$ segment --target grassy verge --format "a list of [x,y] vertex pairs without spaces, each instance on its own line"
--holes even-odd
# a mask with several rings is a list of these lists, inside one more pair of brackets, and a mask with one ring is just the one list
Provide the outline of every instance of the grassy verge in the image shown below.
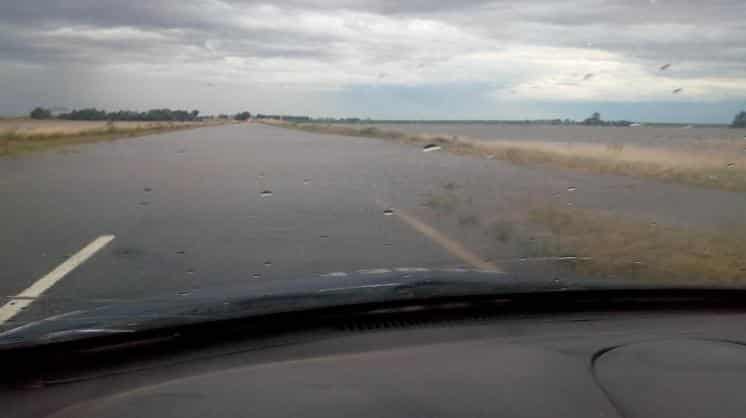
[[139,125],[119,127],[114,124],[108,124],[104,126],[85,129],[66,130],[63,122],[59,129],[50,131],[18,130],[9,130],[0,132],[0,156],[15,156],[31,152],[42,151],[69,145],[97,142],[166,132],[208,126],[204,124],[154,123]]
[[609,146],[586,144],[578,144],[570,147],[557,144],[535,143],[511,143],[504,141],[499,142],[479,142],[473,145],[495,158],[522,165],[539,164],[595,173],[625,175],[659,180],[668,182],[741,192],[746,191],[746,163],[741,156],[730,159],[699,156],[691,152],[624,146]]
[[521,165],[542,165],[595,173],[625,175],[659,180],[669,182],[740,192],[746,191],[746,159],[742,156],[706,156],[684,151],[646,148],[620,145],[607,146],[594,144],[577,144],[571,146],[534,141],[483,141],[447,135],[413,134],[375,127],[308,123],[292,123],[273,121],[268,124],[310,132],[385,139],[420,145],[437,144],[444,150],[462,155],[471,155],[506,161]]
[[683,283],[704,282],[723,284],[743,283],[746,278],[746,227],[742,226],[721,232],[703,231],[664,226],[632,220],[606,212],[581,209],[548,207],[532,210],[529,215],[530,221],[544,228],[547,234],[541,241],[546,255],[557,256],[573,255],[583,258],[574,265],[578,273],[601,277],[635,278],[648,281],[679,282]]

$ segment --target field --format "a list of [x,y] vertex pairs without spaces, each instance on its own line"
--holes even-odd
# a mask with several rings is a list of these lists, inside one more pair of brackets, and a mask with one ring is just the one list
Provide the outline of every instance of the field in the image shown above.
[[63,146],[109,140],[127,137],[134,137],[162,132],[206,126],[217,122],[134,122],[124,121],[120,122],[92,121],[42,120],[20,119],[0,119],[0,156],[12,156],[37,151],[42,151]]

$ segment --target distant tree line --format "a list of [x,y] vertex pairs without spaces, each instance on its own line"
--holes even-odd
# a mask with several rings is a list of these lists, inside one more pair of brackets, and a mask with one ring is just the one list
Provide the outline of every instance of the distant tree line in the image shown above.
[[731,127],[738,128],[746,128],[746,111],[742,111],[735,115],[733,122],[732,121]]
[[[188,121],[203,120],[209,118],[215,118],[214,116],[199,116],[200,112],[196,110],[189,111],[185,110],[172,110],[167,108],[159,109],[152,109],[145,112],[141,112],[126,110],[121,110],[110,112],[95,108],[88,108],[78,109],[65,113],[60,113],[55,116],[49,108],[37,107],[30,112],[30,117],[34,119],[50,119],[55,118],[69,120],[102,121]],[[305,116],[269,115],[258,114],[253,117],[261,119],[279,119],[289,121],[310,121],[311,117]],[[245,121],[252,118],[252,114],[246,110],[233,115],[223,114],[219,114],[217,118],[222,119],[231,119],[239,121]]]
[[78,120],[88,120],[135,121],[193,121],[198,119],[199,111],[195,110],[190,111],[184,110],[172,110],[167,108],[159,109],[153,109],[143,112],[123,110],[108,112],[94,108],[85,108],[87,109],[74,110],[68,113],[63,113],[57,116],[59,119]]
[[[215,116],[200,116],[199,110],[172,110],[167,108],[159,109],[153,109],[143,112],[121,110],[110,112],[94,108],[86,108],[74,110],[66,113],[61,113],[55,116],[49,108],[37,107],[30,112],[29,116],[34,119],[50,119],[54,118],[70,120],[105,121],[191,121],[204,120]],[[308,122],[312,121],[354,123],[363,122],[361,118],[312,118],[308,116],[267,114],[261,114],[252,115],[248,110],[231,115],[221,114],[216,117],[223,119],[233,119],[239,121],[245,121],[252,118],[259,119],[273,119],[294,122]],[[590,126],[629,126],[634,123],[626,120],[615,120],[609,121],[603,120],[599,112],[594,112],[591,116],[579,122],[569,119],[559,119],[512,121],[499,121],[503,123],[546,124],[557,125],[574,125],[578,124]],[[746,111],[739,111],[730,126],[736,128],[746,128]]]
[[35,107],[30,113],[30,117],[33,119],[48,119],[52,118],[52,112],[48,109],[39,107]]
[[595,126],[628,126],[632,125],[632,122],[624,120],[608,121],[603,120],[599,112],[595,112],[588,118],[587,118],[581,122],[582,125]]
[[[109,112],[93,108],[86,108],[58,114],[55,118],[69,120],[102,121],[192,121],[199,120],[199,110],[194,110],[190,111],[184,110],[172,110],[167,108],[161,109],[153,109],[143,112],[124,110]],[[55,117],[49,108],[36,107],[30,113],[30,117],[34,119],[50,119]]]
[[234,116],[234,120],[245,121],[252,117],[250,112],[243,111],[245,112],[242,112],[238,113]]

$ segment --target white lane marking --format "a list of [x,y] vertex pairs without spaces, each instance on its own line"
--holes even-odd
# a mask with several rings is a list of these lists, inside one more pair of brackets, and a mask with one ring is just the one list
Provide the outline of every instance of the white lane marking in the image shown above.
[[0,308],[0,326],[15,316],[23,309],[28,306],[43,293],[54,285],[66,275],[72,271],[88,259],[114,239],[115,235],[104,235],[97,238],[71,257],[16,296]]

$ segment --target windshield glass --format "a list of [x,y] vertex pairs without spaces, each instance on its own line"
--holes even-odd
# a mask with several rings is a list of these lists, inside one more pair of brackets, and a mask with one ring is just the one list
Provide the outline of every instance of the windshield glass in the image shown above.
[[209,288],[251,293],[253,286],[281,279],[300,281],[348,272],[405,274],[413,268],[486,270],[555,280],[619,280],[631,284],[740,286],[746,277],[746,2],[726,0],[703,3],[676,0],[482,1],[297,0],[288,2],[233,0],[142,1],[31,0],[0,5],[0,332],[43,318],[115,303],[192,295]]

